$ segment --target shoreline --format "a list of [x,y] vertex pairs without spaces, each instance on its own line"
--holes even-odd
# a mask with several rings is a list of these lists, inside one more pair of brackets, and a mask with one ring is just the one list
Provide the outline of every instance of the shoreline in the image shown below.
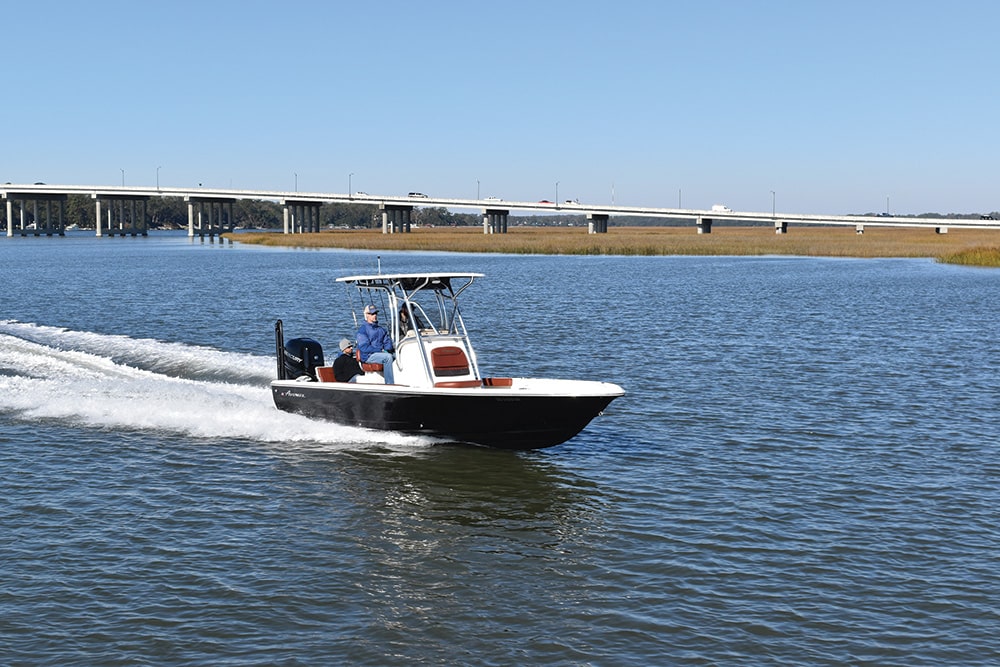
[[379,229],[321,231],[316,233],[286,234],[271,232],[246,232],[225,234],[225,238],[242,243],[287,247],[375,250],[445,251],[479,253],[583,255],[659,255],[748,256],[771,255],[871,258],[930,258],[943,262],[980,266],[1000,267],[1000,233],[996,230],[951,229],[943,235],[926,228],[868,228],[860,235],[852,227],[790,227],[786,234],[776,234],[771,227],[740,227],[718,226],[709,234],[700,234],[692,227],[611,227],[605,234],[589,234],[583,227],[514,227],[506,234],[484,234],[479,227],[447,228],[418,228],[408,233],[385,234]]

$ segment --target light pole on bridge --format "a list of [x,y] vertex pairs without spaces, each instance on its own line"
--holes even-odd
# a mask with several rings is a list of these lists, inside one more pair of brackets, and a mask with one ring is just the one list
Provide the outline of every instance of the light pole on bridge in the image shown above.
[[125,182],[125,171],[122,167],[120,170],[121,171],[122,179],[122,185],[124,188]]
[[353,199],[352,181],[353,173],[352,171],[350,174],[349,172],[349,182],[348,193],[349,199]]
[[156,170],[156,185],[158,191],[160,188],[160,182],[159,177],[161,166],[158,166]]
[[772,200],[772,218],[776,217],[775,216],[775,191],[771,190],[770,192]]

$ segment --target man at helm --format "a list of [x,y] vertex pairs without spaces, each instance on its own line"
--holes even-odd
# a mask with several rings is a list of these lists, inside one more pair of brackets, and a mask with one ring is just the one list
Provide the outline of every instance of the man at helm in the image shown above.
[[365,322],[359,329],[357,333],[357,346],[363,363],[379,363],[383,365],[383,376],[386,384],[393,384],[393,375],[394,345],[386,329],[378,324],[378,310],[376,306],[370,304],[365,306],[363,313]]

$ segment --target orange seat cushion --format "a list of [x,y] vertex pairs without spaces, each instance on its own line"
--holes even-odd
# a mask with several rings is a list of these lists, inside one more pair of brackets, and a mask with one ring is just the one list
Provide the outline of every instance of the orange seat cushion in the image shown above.
[[466,375],[470,372],[468,360],[463,350],[457,347],[451,346],[431,349],[431,361],[435,376],[455,376]]

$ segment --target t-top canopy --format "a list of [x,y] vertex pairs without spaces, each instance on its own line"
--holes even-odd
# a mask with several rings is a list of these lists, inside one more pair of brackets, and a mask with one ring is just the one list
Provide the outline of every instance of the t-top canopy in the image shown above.
[[416,289],[432,289],[436,290],[449,289],[452,279],[467,279],[471,281],[485,275],[477,273],[415,273],[413,274],[385,274],[352,276],[337,278],[337,282],[352,283],[358,287],[381,288],[386,289],[397,285],[408,292]]

